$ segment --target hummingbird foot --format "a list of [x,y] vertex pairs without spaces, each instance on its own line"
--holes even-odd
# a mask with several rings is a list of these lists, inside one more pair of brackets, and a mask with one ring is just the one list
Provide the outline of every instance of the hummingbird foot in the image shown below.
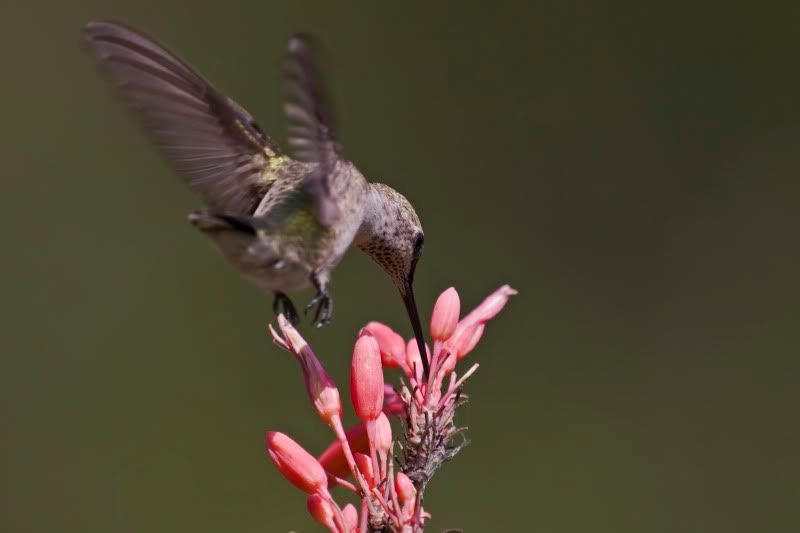
[[317,327],[323,327],[327,325],[332,321],[333,311],[333,300],[327,292],[318,292],[316,296],[306,305],[305,310],[306,315],[310,309],[316,306],[313,324]]
[[299,315],[290,298],[284,292],[274,292],[275,296],[273,302],[273,310],[276,315],[283,314],[288,321],[293,325],[297,325],[299,321]]
[[327,325],[331,322],[333,314],[333,301],[327,289],[327,276],[312,276],[312,282],[317,289],[317,293],[313,299],[305,306],[304,313],[307,314],[310,309],[316,306],[313,324],[319,328]]

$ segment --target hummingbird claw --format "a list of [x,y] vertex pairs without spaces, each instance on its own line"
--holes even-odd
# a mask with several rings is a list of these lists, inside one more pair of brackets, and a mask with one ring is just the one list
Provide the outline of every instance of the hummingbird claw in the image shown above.
[[333,300],[328,294],[319,292],[305,307],[303,312],[307,315],[312,308],[316,307],[313,323],[316,327],[323,327],[327,325],[331,322],[333,313]]
[[332,321],[333,309],[333,300],[329,295],[325,294],[320,300],[315,315],[314,325],[318,328],[328,325]]
[[303,313],[307,315],[309,310],[316,306],[313,324],[318,328],[326,326],[331,322],[333,313],[333,301],[329,294],[327,289],[329,280],[329,274],[313,275],[311,279],[313,284],[317,289],[317,293],[305,307]]
[[299,316],[290,298],[285,293],[279,292],[275,292],[275,297],[273,301],[273,310],[276,315],[282,313],[285,317],[292,325],[296,325],[299,321]]

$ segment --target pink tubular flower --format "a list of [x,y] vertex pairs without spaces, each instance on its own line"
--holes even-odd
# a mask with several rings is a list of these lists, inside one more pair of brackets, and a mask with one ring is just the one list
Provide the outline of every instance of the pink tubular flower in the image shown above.
[[285,434],[278,432],[266,432],[266,446],[270,458],[282,475],[291,483],[305,492],[310,494],[327,490],[327,476],[324,469],[317,460],[298,444]]
[[476,322],[485,323],[499,313],[508,301],[509,297],[517,294],[517,291],[508,285],[503,285],[491,294],[461,321],[465,323],[470,322]]
[[342,512],[346,526],[349,531],[355,532],[357,528],[358,524],[358,512],[353,504],[348,504],[343,508]]
[[326,423],[330,424],[333,417],[337,417],[341,415],[342,410],[339,392],[335,384],[325,371],[320,362],[306,341],[283,315],[278,315],[279,326],[284,337],[282,339],[270,324],[269,328],[275,343],[294,354],[302,369],[308,395],[319,415]]
[[430,328],[431,334],[434,340],[446,340],[452,335],[458,322],[460,310],[460,300],[457,291],[451,286],[439,296],[434,307],[431,319]]
[[355,411],[358,417],[365,421],[375,420],[382,410],[384,395],[384,381],[379,348],[375,339],[367,332],[358,338],[353,353],[351,368],[351,397]]
[[483,334],[486,322],[498,314],[508,301],[511,296],[517,294],[516,290],[507,285],[503,285],[487,297],[471,312],[459,322],[450,338],[445,341],[445,347],[452,352],[460,359],[464,357],[474,349]]
[[459,325],[451,338],[446,341],[446,347],[460,359],[461,359],[471,352],[477,344],[481,337],[486,326],[480,322],[473,324],[469,324]]
[[405,343],[402,337],[391,328],[379,322],[374,321],[369,323],[362,329],[369,332],[377,341],[380,351],[383,366],[389,368],[402,367],[405,359]]
[[335,524],[334,513],[331,504],[318,494],[311,494],[307,500],[307,508],[311,516],[319,523],[325,526],[332,531],[339,531]]

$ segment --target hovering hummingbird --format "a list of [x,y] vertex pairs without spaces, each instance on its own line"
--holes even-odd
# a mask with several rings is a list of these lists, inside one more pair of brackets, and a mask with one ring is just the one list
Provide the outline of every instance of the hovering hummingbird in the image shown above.
[[139,113],[151,138],[179,176],[201,195],[208,207],[189,214],[189,220],[215,243],[227,260],[243,275],[264,290],[274,293],[273,309],[296,323],[299,315],[287,294],[313,285],[317,292],[304,311],[316,307],[314,324],[321,327],[331,321],[333,304],[329,289],[331,274],[352,243],[364,252],[388,274],[403,298],[427,372],[424,342],[412,286],[415,268],[423,250],[424,236],[418,216],[407,198],[385,184],[368,182],[353,163],[344,158],[335,135],[334,123],[315,57],[315,46],[309,37],[298,34],[289,40],[285,69],[290,94],[284,107],[289,121],[289,143],[293,149],[289,156],[260,128],[249,112],[218,91],[188,64],[143,33],[114,21],[96,20],[85,26],[85,38],[91,50],[121,91],[129,105]]

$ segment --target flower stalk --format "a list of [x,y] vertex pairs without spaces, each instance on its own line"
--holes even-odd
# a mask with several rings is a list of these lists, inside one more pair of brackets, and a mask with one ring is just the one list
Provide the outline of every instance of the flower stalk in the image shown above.
[[[494,292],[469,314],[459,320],[461,304],[457,291],[451,287],[440,295],[435,304],[430,323],[433,351],[426,346],[431,371],[425,376],[416,338],[406,341],[388,326],[371,321],[360,332],[353,351],[350,386],[353,409],[362,422],[346,431],[343,425],[339,390],[305,340],[283,316],[278,317],[279,332],[270,326],[270,332],[276,344],[293,354],[301,367],[309,400],[319,416],[334,431],[335,441],[316,459],[287,436],[276,432],[267,432],[267,447],[270,458],[287,480],[308,494],[307,507],[313,519],[334,533],[367,533],[374,532],[421,533],[430,514],[423,508],[424,491],[436,471],[466,446],[465,428],[457,427],[454,420],[456,410],[468,400],[462,387],[478,368],[477,362],[459,377],[456,364],[473,350],[484,333],[486,323],[498,313],[516,291],[506,285]],[[332,496],[328,486],[341,486],[357,494],[361,501],[360,512],[351,504],[341,507]],[[384,382],[384,372],[396,368],[403,374],[398,386],[392,387]],[[404,430],[395,439],[389,417],[399,418]],[[355,482],[346,481],[351,475]]]

